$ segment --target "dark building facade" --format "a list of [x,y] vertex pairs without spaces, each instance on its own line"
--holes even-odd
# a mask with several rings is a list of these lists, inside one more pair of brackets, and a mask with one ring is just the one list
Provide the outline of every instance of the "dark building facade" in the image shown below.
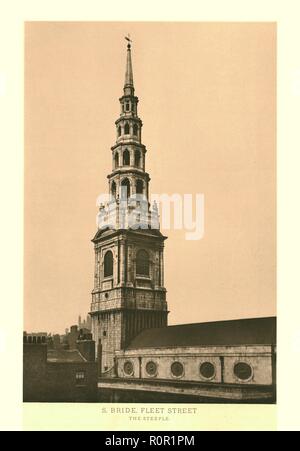
[[83,336],[77,343],[77,349],[70,350],[60,349],[49,349],[45,340],[34,340],[29,336],[24,336],[23,351],[23,398],[24,402],[96,402],[97,396],[98,364],[95,360],[95,344],[90,336]]

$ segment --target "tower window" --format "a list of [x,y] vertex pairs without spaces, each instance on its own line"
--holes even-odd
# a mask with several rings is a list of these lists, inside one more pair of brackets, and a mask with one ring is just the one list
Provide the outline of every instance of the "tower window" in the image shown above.
[[130,165],[130,154],[128,150],[126,149],[123,153],[123,165]]
[[130,107],[130,104],[128,103],[126,103],[126,111],[129,111]]
[[116,198],[116,183],[113,181],[111,185],[111,194],[114,199]]
[[121,127],[120,125],[118,128],[118,137],[120,137],[122,132]]
[[130,132],[129,124],[127,123],[126,123],[124,128],[124,132],[125,134],[129,134]]
[[121,198],[124,199],[128,199],[130,196],[130,183],[128,179],[126,178],[122,180],[121,185]]
[[136,274],[139,275],[149,276],[149,257],[148,253],[144,250],[142,249],[137,252],[136,263]]
[[134,124],[133,127],[133,135],[136,136],[137,136],[138,132],[138,128],[137,124]]
[[141,155],[139,150],[136,150],[135,153],[135,166],[140,167]]
[[136,193],[139,194],[143,194],[143,190],[144,186],[143,181],[140,179],[138,179],[136,183]]
[[115,161],[115,168],[118,168],[119,164],[119,156],[118,151],[115,155],[115,159],[114,157]]
[[104,258],[104,277],[108,277],[113,275],[113,255],[111,251],[107,251]]

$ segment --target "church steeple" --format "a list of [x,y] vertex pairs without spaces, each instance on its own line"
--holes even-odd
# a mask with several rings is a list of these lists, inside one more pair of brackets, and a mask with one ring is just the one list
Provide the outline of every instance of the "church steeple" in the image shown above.
[[[119,100],[121,108],[119,118],[115,121],[116,129],[116,142],[112,149],[112,172],[108,175],[109,183],[109,192],[112,200],[131,198],[129,213],[133,213],[133,210],[136,205],[141,205],[141,196],[144,216],[142,219],[140,212],[136,211],[136,218],[143,224],[157,224],[157,211],[151,213],[149,209],[149,183],[150,179],[149,175],[145,170],[146,148],[142,143],[141,128],[142,130],[142,122],[138,115],[138,97],[134,95],[133,75],[131,51],[131,44],[127,43],[127,48],[125,78],[125,82],[122,96]],[[134,199],[139,195],[139,202],[136,204]],[[101,215],[105,218],[103,209]],[[105,221],[100,224],[107,225]]]
[[102,372],[111,371],[113,367],[115,352],[125,349],[132,339],[142,330],[146,328],[166,326],[168,312],[164,282],[164,262],[163,257],[165,236],[159,231],[159,218],[157,208],[151,209],[149,201],[149,175],[145,170],[146,147],[142,143],[141,131],[142,123],[137,111],[138,98],[134,95],[134,91],[130,41],[128,37],[125,82],[122,96],[119,100],[121,108],[120,114],[116,122],[116,143],[111,147],[112,155],[112,170],[108,175],[108,181],[110,198],[108,203],[100,205],[98,219],[98,230],[93,240],[95,251],[94,287],[92,293],[91,315],[93,336],[97,344],[101,338],[102,358]]
[[125,77],[125,81],[123,91],[123,96],[119,99],[121,108],[119,119],[115,122],[117,127],[117,143],[126,139],[141,143],[141,135],[142,121],[139,119],[137,110],[138,100],[134,93],[133,74],[131,52],[131,44],[128,42],[127,49]]

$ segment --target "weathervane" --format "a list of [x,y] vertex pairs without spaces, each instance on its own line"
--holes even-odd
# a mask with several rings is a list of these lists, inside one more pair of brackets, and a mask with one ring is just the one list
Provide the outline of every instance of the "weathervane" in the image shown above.
[[129,32],[127,36],[125,36],[125,39],[128,41],[129,45],[128,43],[129,47],[132,42],[132,38],[131,40],[130,35]]

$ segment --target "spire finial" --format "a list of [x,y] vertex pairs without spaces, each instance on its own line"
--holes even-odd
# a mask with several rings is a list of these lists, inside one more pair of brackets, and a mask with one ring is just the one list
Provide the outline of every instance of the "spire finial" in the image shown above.
[[125,36],[125,38],[128,42],[127,48],[130,48],[131,46],[132,38],[131,40],[130,35],[129,32],[127,36]]
[[129,34],[124,38],[128,41],[127,48],[127,61],[126,66],[125,83],[124,88],[128,87],[133,88],[133,74],[131,56],[131,47],[132,39],[130,38],[130,34]]

